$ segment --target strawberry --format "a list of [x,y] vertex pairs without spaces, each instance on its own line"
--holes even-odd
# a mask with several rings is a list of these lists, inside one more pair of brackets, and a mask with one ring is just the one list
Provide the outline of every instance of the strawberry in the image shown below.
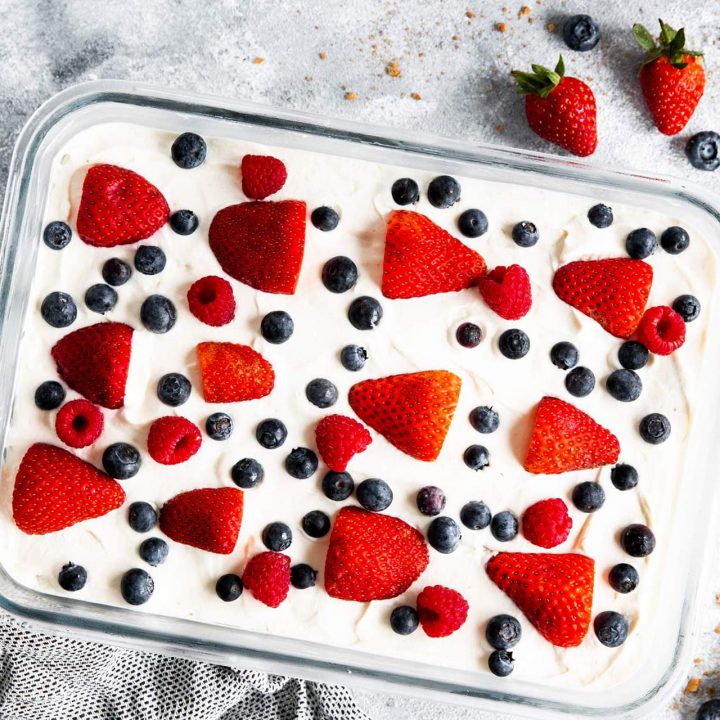
[[29,448],[23,457],[16,476],[12,501],[13,517],[19,529],[27,534],[44,534],[57,531],[85,520],[101,516],[121,506],[126,498],[121,485],[93,466],[61,448],[46,444],[36,443]]
[[591,618],[594,583],[594,560],[581,554],[519,553],[501,552],[490,559],[486,566],[487,575],[518,607],[542,636],[554,645],[561,647],[574,647],[580,645],[588,631]]
[[636,329],[643,315],[652,284],[653,274],[652,267],[643,261],[625,258],[613,258],[598,260],[574,261],[557,269],[553,281],[553,288],[560,299],[596,321],[607,331],[618,338],[628,338]]
[[659,355],[669,355],[684,344],[686,333],[686,325],[681,315],[668,306],[657,306],[647,310],[641,320],[637,330],[637,338],[650,351]]
[[83,399],[78,399],[66,403],[58,412],[55,422],[55,428],[59,439],[68,446],[75,448],[82,448],[91,445],[102,433],[104,422],[102,411],[95,404]]
[[702,52],[686,50],[684,28],[677,31],[659,19],[661,31],[658,45],[645,27],[639,24],[633,25],[633,34],[638,43],[647,53],[640,70],[640,83],[643,95],[656,127],[665,135],[674,135],[682,131],[693,114],[703,94],[705,85],[705,74],[702,62]]
[[73,331],[59,340],[52,349],[51,353],[60,375],[70,387],[91,401],[108,409],[116,409],[123,406],[130,359],[133,329],[128,325],[112,322],[102,322]]
[[343,507],[338,514],[331,533],[325,564],[325,587],[328,594],[334,598],[364,602],[393,598],[406,591],[427,567],[429,560],[428,550],[423,535],[417,530],[398,518],[368,511],[355,507]]
[[276,608],[286,599],[290,584],[290,558],[286,555],[279,552],[267,551],[253,556],[247,563],[242,577],[243,585],[252,593],[255,598],[269,607]]
[[486,272],[486,264],[482,257],[420,213],[409,211],[391,211],[387,222],[386,237],[381,290],[384,296],[391,299],[420,297],[434,294],[461,290],[475,285]]
[[525,96],[525,110],[528,123],[531,129],[542,138],[565,149],[574,154],[582,157],[591,155],[597,147],[596,104],[594,94],[589,86],[577,78],[566,76],[563,59],[561,55],[554,71],[540,65],[532,65],[532,73],[513,71],[512,74],[516,81],[518,91]]
[[499,266],[479,280],[479,292],[489,307],[501,317],[507,320],[514,320],[522,318],[529,312],[532,302],[531,288],[528,273],[520,266],[516,264],[508,267]]
[[287,171],[283,162],[273,156],[245,155],[242,160],[240,165],[243,193],[252,200],[262,200],[280,190],[283,186],[287,178]]
[[568,514],[567,506],[561,498],[554,498],[539,501],[527,508],[522,517],[522,533],[526,540],[533,544],[547,549],[555,547],[567,539],[573,524],[572,520]]
[[333,414],[325,417],[317,424],[315,434],[318,451],[323,460],[333,471],[340,472],[345,470],[350,459],[356,454],[364,451],[372,441],[370,434],[362,424],[351,418],[337,414]]
[[432,461],[438,457],[453,418],[461,387],[461,378],[445,370],[436,370],[396,375],[363,381],[352,386],[348,397],[350,406],[363,421],[382,435],[398,449],[419,460]]
[[544,397],[539,403],[524,465],[526,471],[536,474],[557,474],[565,472],[593,468],[617,462],[620,450],[619,441],[610,431],[601,426],[588,415],[565,401],[552,397]]
[[197,345],[197,352],[205,401],[210,403],[237,402],[260,398],[269,394],[274,386],[275,375],[272,366],[264,357],[248,346],[226,342],[204,342]]
[[196,489],[178,494],[163,505],[160,512],[160,530],[174,541],[214,553],[223,554],[230,554],[235,547],[240,529],[243,515],[243,491],[236,488],[223,487]]
[[464,597],[458,591],[439,585],[425,587],[417,598],[417,609],[421,626],[426,634],[430,637],[445,637],[453,633],[463,625],[467,618],[469,606]]
[[170,214],[168,204],[160,191],[141,176],[130,170],[107,164],[99,164],[89,168],[84,181],[77,219],[78,234],[85,243],[99,247],[112,247],[136,242],[150,237],[166,223]]
[[304,202],[293,200],[275,202],[248,202],[229,206],[219,211],[212,220],[209,230],[209,244],[222,268],[228,275],[258,290],[276,294],[295,294],[304,253],[306,217],[306,206]]
[[235,315],[236,304],[233,293],[232,287],[228,281],[217,276],[206,276],[194,282],[187,293],[187,297],[190,311],[197,319],[206,324],[215,327],[223,326],[232,321]]
[[153,421],[149,431],[147,445],[149,454],[156,462],[166,465],[174,465],[184,462],[197,453],[201,445],[202,440],[199,428],[186,418],[178,416],[166,416]]

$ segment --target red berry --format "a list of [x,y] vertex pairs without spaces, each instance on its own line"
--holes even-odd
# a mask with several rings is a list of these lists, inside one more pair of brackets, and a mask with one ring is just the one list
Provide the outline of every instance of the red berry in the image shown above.
[[526,509],[522,517],[522,534],[532,544],[545,548],[553,548],[565,541],[568,536],[573,524],[572,520],[568,514],[567,507],[564,501],[558,498],[540,500]]
[[245,155],[241,162],[242,185],[243,193],[252,200],[261,200],[278,191],[283,187],[287,178],[287,171],[282,161],[271,156]]
[[256,599],[270,607],[276,608],[284,601],[288,594],[290,583],[290,558],[286,555],[278,552],[266,551],[252,557],[247,564],[242,577],[243,584],[253,595]]
[[351,418],[336,414],[324,417],[318,424],[315,432],[318,451],[324,461],[333,471],[340,472],[345,470],[348,463],[354,455],[365,450],[372,441],[370,434],[362,424]]
[[68,446],[75,448],[82,448],[91,445],[102,433],[104,422],[102,411],[94,404],[84,399],[78,399],[66,403],[59,411],[56,417],[55,428],[59,439]]
[[236,305],[232,288],[228,281],[218,276],[206,276],[194,282],[187,293],[189,308],[192,313],[197,319],[206,324],[215,327],[226,325],[234,319]]
[[499,266],[479,280],[479,289],[481,295],[490,308],[496,312],[499,316],[507,320],[513,320],[520,319],[528,313],[532,304],[532,298],[530,280],[527,272],[520,265],[512,265],[508,267]]
[[419,595],[417,599],[417,608],[421,625],[426,634],[430,637],[445,637],[459,629],[464,623],[467,617],[469,606],[464,597],[458,592],[452,589],[438,585],[426,587]]
[[200,431],[194,424],[185,418],[176,416],[168,416],[157,419],[152,423],[148,436],[148,452],[156,462],[166,465],[175,465],[186,461],[198,451],[202,442]]
[[686,327],[683,318],[676,312],[668,306],[657,306],[647,310],[641,320],[637,330],[638,340],[643,343],[648,350],[659,355],[668,355],[683,345],[686,337]]
[[275,375],[272,367],[268,361],[251,347],[227,342],[202,342],[197,347],[198,361],[203,389],[204,400],[209,403],[239,402],[264,397],[271,392],[274,386]]

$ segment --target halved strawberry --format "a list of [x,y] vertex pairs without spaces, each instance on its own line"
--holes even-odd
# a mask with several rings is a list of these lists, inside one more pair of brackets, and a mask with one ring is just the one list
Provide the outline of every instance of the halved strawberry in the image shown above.
[[177,542],[218,554],[229,554],[234,550],[240,529],[243,515],[243,491],[235,488],[224,487],[196,489],[178,494],[163,505],[160,514],[160,529],[169,537]]
[[397,375],[363,381],[351,387],[348,398],[351,407],[361,419],[399,449],[417,459],[432,462],[439,455],[454,415],[461,387],[461,378],[445,370],[435,370]]
[[644,313],[652,283],[653,275],[652,267],[643,261],[625,258],[614,258],[598,260],[575,261],[561,267],[556,271],[553,281],[553,288],[560,299],[596,321],[611,334],[620,338],[627,338],[635,331]]
[[353,507],[344,507],[338,514],[332,530],[325,565],[325,588],[330,596],[339,599],[365,602],[396,597],[407,590],[426,568],[429,561],[428,551],[423,535],[417,530],[398,518]]
[[121,506],[125,499],[125,493],[119,483],[91,465],[65,450],[48,444],[37,443],[31,446],[24,455],[16,476],[12,501],[13,517],[18,528],[27,534],[44,534],[57,531],[85,520],[101,516]]
[[490,559],[486,566],[486,571],[491,580],[510,597],[541,635],[554,645],[561,647],[574,647],[579,645],[587,634],[591,619],[594,584],[594,560],[581,554],[519,553],[501,552]]
[[321,419],[316,428],[315,434],[318,451],[324,462],[334,471],[341,472],[345,470],[350,459],[356,454],[364,451],[372,441],[370,434],[364,426],[356,420],[337,414],[332,414]]
[[248,198],[255,200],[262,200],[280,190],[283,186],[287,178],[287,171],[283,162],[275,157],[248,154],[243,157],[241,163],[242,186],[243,192]]
[[260,398],[269,394],[273,390],[275,375],[272,366],[265,358],[249,346],[225,342],[204,342],[197,345],[197,352],[205,401],[210,403],[237,402]]
[[112,322],[102,322],[73,331],[59,340],[52,349],[51,353],[60,375],[70,387],[89,400],[106,408],[115,409],[123,406],[130,359],[133,329],[128,325]]
[[432,222],[428,217],[414,211],[392,211],[388,217],[382,279],[382,294],[388,298],[410,298],[461,290],[475,285],[486,272],[486,264],[481,256]]
[[160,191],[141,176],[131,170],[108,164],[98,164],[89,168],[84,181],[77,219],[78,234],[85,243],[99,247],[111,247],[132,243],[150,237],[167,222],[170,213],[168,204]]
[[617,462],[620,450],[619,441],[615,435],[600,425],[588,415],[565,401],[552,397],[545,396],[539,403],[524,465],[527,471],[536,474],[557,474],[570,471],[593,468]]
[[210,247],[224,271],[234,278],[256,289],[275,294],[294,294],[303,260],[306,224],[306,205],[303,201],[287,200],[278,202],[264,201],[248,202],[229,206],[219,211],[212,220],[209,230]]
[[532,303],[532,297],[530,281],[528,274],[520,265],[515,264],[508,267],[498,266],[479,280],[479,290],[481,295],[490,308],[501,317],[508,320],[515,320],[524,317],[530,310]]

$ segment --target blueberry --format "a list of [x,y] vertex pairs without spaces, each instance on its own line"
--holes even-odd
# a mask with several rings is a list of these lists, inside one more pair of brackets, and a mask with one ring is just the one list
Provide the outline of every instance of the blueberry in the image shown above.
[[256,428],[256,438],[260,445],[267,449],[274,449],[283,445],[287,437],[287,427],[279,420],[274,418],[270,418],[260,422]]
[[617,400],[623,402],[631,402],[636,400],[640,395],[642,391],[642,383],[640,378],[633,370],[621,369],[612,372],[606,380],[606,388],[611,396]]
[[350,258],[343,256],[337,256],[327,261],[324,266],[322,272],[322,281],[326,289],[334,293],[343,293],[353,288],[357,282],[358,276],[358,270],[356,265]]
[[632,566],[626,563],[620,563],[611,568],[608,576],[608,580],[611,587],[617,592],[625,594],[629,593],[636,589],[639,583],[639,575],[636,569]]
[[614,611],[605,611],[596,616],[594,622],[594,631],[600,643],[607,647],[613,648],[618,647],[624,643],[628,634],[628,621],[624,616]]
[[132,274],[132,269],[127,263],[117,258],[111,258],[105,262],[102,268],[102,276],[106,283],[112,286],[120,286],[126,283],[130,278]]
[[672,306],[673,310],[679,314],[686,323],[694,321],[699,316],[701,309],[701,305],[699,301],[694,295],[684,294],[676,298]]
[[233,431],[233,419],[229,414],[222,412],[217,412],[210,415],[206,420],[206,431],[209,437],[214,440],[221,441],[227,440],[231,435]]
[[126,602],[132,605],[140,605],[146,603],[150,598],[154,591],[154,583],[153,579],[145,570],[134,568],[126,572],[122,577],[120,585],[121,593]]
[[140,545],[139,552],[141,558],[151,566],[158,566],[166,561],[169,551],[169,547],[166,541],[156,537],[145,539]]
[[133,446],[127,443],[119,442],[107,447],[103,453],[102,459],[102,463],[106,473],[111,477],[117,479],[128,479],[134,476],[139,472],[142,460],[139,451]]
[[505,677],[511,674],[514,668],[514,662],[513,653],[505,650],[494,650],[490,655],[488,659],[488,666],[490,671],[495,675],[501,677]]
[[280,522],[272,522],[265,527],[262,532],[262,542],[270,551],[281,552],[288,549],[292,543],[293,537],[291,529],[287,524]]
[[174,326],[177,316],[176,309],[173,303],[167,298],[161,295],[155,294],[149,296],[143,301],[140,314],[141,320],[146,329],[154,333],[162,334],[166,333]]
[[350,305],[348,311],[348,317],[350,322],[356,329],[363,330],[370,330],[374,328],[381,322],[383,315],[383,310],[381,304],[373,298],[368,296],[361,296],[353,301]]
[[319,230],[326,232],[334,230],[337,226],[339,222],[339,214],[333,209],[326,206],[321,206],[313,210],[310,218],[313,225]]
[[326,408],[330,407],[336,403],[338,398],[338,392],[337,388],[333,383],[326,379],[320,378],[316,378],[307,384],[306,389],[306,397],[312,404],[320,408]]
[[363,368],[368,358],[367,352],[363,347],[352,344],[343,347],[340,353],[340,361],[344,368],[351,371],[358,371]]
[[262,482],[264,477],[264,470],[261,464],[257,460],[250,458],[244,458],[234,464],[231,470],[231,480],[239,487],[245,489],[249,489],[254,487]]
[[235,574],[224,574],[217,580],[215,588],[217,596],[225,602],[230,602],[239,598],[243,591],[243,586],[241,577]]
[[529,352],[530,346],[530,341],[528,336],[522,331],[518,329],[510,329],[505,331],[500,335],[499,342],[499,348],[501,353],[509,359],[519,359],[525,356]]
[[631,465],[620,463],[611,470],[611,481],[618,490],[626,491],[636,487],[639,481],[639,476],[637,470]]
[[688,141],[685,148],[685,152],[688,159],[692,166],[700,170],[713,171],[720,167],[720,135],[712,131],[703,131],[692,136]]
[[394,608],[390,616],[390,624],[393,631],[398,634],[405,636],[414,632],[417,628],[419,624],[419,615],[416,609],[408,605]]
[[490,465],[489,451],[483,445],[471,445],[464,451],[463,458],[466,465],[471,469],[477,471],[482,470]]
[[322,491],[328,499],[335,501],[342,501],[350,497],[354,489],[354,482],[349,473],[343,472],[329,471],[324,477],[322,481]]
[[281,344],[287,341],[292,335],[294,331],[294,322],[291,316],[285,311],[272,311],[264,316],[261,322],[261,333],[265,340],[273,344]]
[[656,235],[650,229],[642,227],[634,230],[629,233],[626,239],[626,250],[629,256],[634,259],[644,259],[650,256],[655,250],[657,246],[657,242]]
[[485,634],[487,642],[496,650],[508,650],[513,648],[519,643],[522,633],[521,626],[518,620],[513,616],[506,614],[500,614],[491,618],[487,625]]
[[458,182],[453,177],[446,175],[442,175],[433,179],[429,184],[427,192],[427,196],[430,204],[437,208],[448,208],[455,204],[460,198],[461,194],[461,188]]
[[446,497],[442,490],[435,486],[427,486],[420,489],[416,496],[416,502],[418,509],[423,515],[430,516],[436,516],[440,514],[445,507],[446,503]]
[[591,224],[596,227],[602,229],[606,228],[612,225],[614,218],[612,208],[603,204],[595,204],[588,212],[588,219]]
[[535,224],[529,221],[521,221],[513,227],[511,235],[514,242],[520,247],[527,248],[534,246],[539,241],[539,233]]
[[584,481],[575,486],[572,493],[572,499],[573,503],[578,510],[587,513],[594,513],[602,507],[605,501],[605,493],[602,487],[598,483],[590,481]]
[[169,222],[172,229],[175,233],[184,236],[192,234],[197,228],[199,224],[199,220],[195,213],[187,209],[182,209],[173,213],[170,217]]
[[191,169],[202,165],[206,158],[207,152],[207,147],[206,143],[202,137],[192,132],[185,132],[177,137],[173,143],[171,149],[171,156],[176,165],[184,169]]
[[306,589],[315,586],[318,572],[309,565],[304,563],[300,563],[291,567],[290,577],[291,583],[296,589]]
[[440,553],[447,554],[454,552],[457,548],[462,537],[460,528],[455,520],[447,516],[441,516],[434,519],[430,524],[427,531],[427,538],[430,545]]
[[486,233],[488,229],[488,220],[485,214],[480,209],[467,209],[458,218],[458,228],[463,235],[470,238],[476,238]]
[[515,515],[509,511],[503,511],[492,516],[490,527],[492,535],[500,542],[506,542],[512,540],[518,534],[518,521]]
[[581,366],[570,370],[565,377],[565,387],[570,394],[576,397],[584,397],[590,394],[593,390],[595,386],[595,378],[594,374],[590,369]]
[[45,381],[38,386],[34,395],[34,401],[37,407],[42,410],[53,410],[59,407],[64,401],[66,396],[66,392],[60,383],[56,381]]
[[395,203],[402,206],[413,204],[419,201],[420,196],[418,184],[410,178],[400,178],[393,183],[391,190],[392,197]]
[[159,380],[157,386],[157,395],[161,402],[169,406],[174,407],[182,405],[189,399],[191,392],[191,383],[185,376],[179,373],[169,373],[162,376]]
[[72,592],[79,591],[85,586],[87,579],[87,572],[84,567],[71,562],[63,566],[58,575],[58,580],[59,584],[64,590]]
[[134,265],[137,271],[145,275],[155,275],[161,273],[164,269],[166,265],[166,256],[162,249],[156,246],[145,245],[139,247],[136,252],[134,260]]
[[659,413],[651,413],[642,419],[639,426],[639,431],[642,438],[647,442],[654,445],[660,444],[666,441],[669,437],[671,433],[671,426],[669,420],[663,415]]
[[305,479],[314,474],[318,467],[318,458],[315,452],[305,447],[299,447],[293,449],[289,455],[285,458],[285,469],[291,476],[297,479]]
[[99,283],[92,286],[86,291],[84,298],[86,306],[92,311],[103,315],[114,308],[118,300],[118,295],[116,291],[108,285]]
[[52,221],[44,228],[43,235],[43,240],[48,247],[54,250],[60,250],[67,246],[72,237],[72,232],[70,227],[65,223],[61,221]]
[[720,699],[712,699],[703,703],[699,708],[695,717],[695,720],[720,720]]
[[649,353],[646,347],[641,343],[637,341],[628,341],[623,343],[618,352],[618,359],[623,368],[630,370],[637,370],[642,368],[647,364],[649,357]]
[[50,325],[55,328],[62,328],[67,327],[73,323],[77,316],[77,309],[73,298],[67,293],[56,291],[46,296],[41,305],[41,314],[44,320]]
[[585,52],[591,50],[596,47],[600,39],[600,32],[597,23],[588,15],[579,14],[569,17],[563,24],[563,39],[566,45],[571,49],[575,51]]
[[363,481],[357,486],[356,493],[357,500],[364,509],[379,513],[389,507],[393,500],[393,492],[389,485],[383,480],[374,478],[370,478]]
[[632,557],[645,557],[651,554],[655,550],[656,540],[654,534],[648,527],[642,524],[631,524],[624,529],[621,535],[621,544],[624,550]]
[[331,524],[329,516],[325,513],[319,510],[315,510],[307,513],[302,519],[302,528],[307,535],[313,538],[320,538],[325,536],[331,530]]
[[470,411],[469,420],[474,429],[479,432],[485,434],[489,434],[495,432],[499,426],[499,415],[492,407],[486,406],[479,406]]
[[478,530],[486,528],[491,522],[492,516],[489,508],[484,502],[478,501],[470,501],[461,508],[460,515],[461,522],[468,528],[474,530]]
[[483,333],[480,327],[470,322],[466,322],[457,327],[456,335],[457,342],[463,347],[468,348],[473,348],[479,345],[483,338]]
[[660,240],[660,244],[665,251],[673,255],[677,255],[686,250],[690,243],[690,238],[686,230],[677,226],[670,226],[662,234]]
[[575,367],[579,361],[579,354],[577,348],[570,342],[562,341],[555,344],[551,349],[550,354],[551,362],[557,367],[562,370],[569,370]]
[[128,513],[128,524],[133,530],[139,533],[146,533],[153,529],[157,523],[158,519],[158,514],[154,507],[146,502],[138,501],[133,503],[129,506]]

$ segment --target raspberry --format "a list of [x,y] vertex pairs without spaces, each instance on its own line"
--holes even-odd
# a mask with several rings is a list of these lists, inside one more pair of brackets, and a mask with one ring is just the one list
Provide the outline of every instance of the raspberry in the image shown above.
[[249,198],[255,200],[261,200],[279,191],[283,186],[287,178],[287,171],[282,161],[271,156],[245,155],[241,162],[242,188],[245,195]]
[[567,507],[564,501],[558,498],[540,500],[526,509],[522,517],[522,534],[530,543],[547,549],[555,547],[566,540],[572,527],[573,523],[567,512]]
[[518,265],[512,265],[507,267],[500,265],[479,280],[479,286],[480,294],[491,309],[504,319],[511,320],[520,319],[529,312],[532,304],[532,295],[529,277],[525,269]]
[[184,417],[168,416],[158,419],[152,423],[148,436],[148,452],[156,462],[166,465],[173,465],[184,462],[194,455],[201,446],[201,435],[198,427]]
[[464,623],[467,617],[469,606],[464,597],[458,591],[439,585],[426,587],[419,595],[417,599],[417,608],[423,630],[430,637],[445,637],[459,629]]
[[364,426],[356,420],[342,415],[335,414],[324,417],[318,424],[316,428],[316,441],[318,450],[323,460],[333,471],[340,472],[344,471],[352,457],[357,453],[364,451],[372,441],[370,434]]
[[659,355],[669,355],[684,344],[686,331],[685,323],[682,317],[668,306],[656,306],[647,310],[641,320],[637,330],[637,338],[652,352]]
[[103,414],[98,406],[84,399],[78,399],[66,403],[59,411],[56,417],[55,428],[59,439],[68,446],[75,448],[83,448],[92,444],[102,433],[104,422]]
[[223,326],[231,322],[235,314],[235,301],[232,288],[228,281],[217,276],[206,276],[193,283],[188,292],[187,296],[190,310],[197,319],[206,324],[215,327]]
[[242,577],[243,584],[253,595],[257,600],[273,608],[277,607],[284,601],[287,596],[290,584],[290,558],[286,555],[278,552],[268,551],[254,556],[248,562]]

